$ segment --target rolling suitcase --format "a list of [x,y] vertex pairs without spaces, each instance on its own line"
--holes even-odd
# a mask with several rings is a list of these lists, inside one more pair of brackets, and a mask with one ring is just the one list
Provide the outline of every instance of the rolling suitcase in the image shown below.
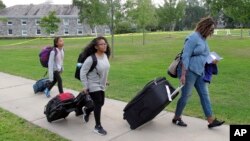
[[33,89],[35,94],[39,92],[43,92],[45,89],[46,88],[49,86],[50,82],[48,78],[43,78],[39,80],[33,85]]
[[124,111],[123,117],[129,124],[131,129],[135,129],[138,127],[151,120],[161,112],[178,94],[179,91],[181,87],[175,90],[175,88],[167,81],[165,77],[160,77],[156,79],[151,81],[147,84],[144,87],[126,106],[123,111]]
[[66,118],[71,112],[75,111],[75,115],[78,116],[83,114],[82,109],[85,105],[86,108],[94,108],[94,103],[89,94],[86,94],[80,93],[75,97],[72,93],[67,92],[59,94],[50,100],[45,107],[44,112],[44,113],[46,116],[48,122],[51,122],[59,119]]
[[51,122],[62,118],[66,118],[69,114],[71,112],[75,110],[75,96],[71,93],[66,93],[68,92],[59,94],[50,100],[46,106],[45,105],[44,113],[46,116],[48,122]]

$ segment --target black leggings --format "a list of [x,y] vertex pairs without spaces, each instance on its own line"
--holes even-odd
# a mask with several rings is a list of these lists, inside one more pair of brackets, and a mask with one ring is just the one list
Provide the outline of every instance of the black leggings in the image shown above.
[[94,102],[95,105],[93,110],[92,107],[91,109],[86,109],[86,114],[90,114],[93,111],[94,111],[94,115],[96,124],[97,126],[100,125],[101,125],[100,119],[101,117],[101,111],[102,107],[104,104],[105,99],[105,95],[104,91],[97,91],[95,92],[91,92],[89,93],[91,97]]
[[53,86],[54,86],[57,81],[58,83],[58,87],[59,93],[63,93],[62,78],[61,80],[60,72],[58,71],[54,71],[53,75],[54,73],[54,78],[52,82],[49,86],[48,89],[51,90]]

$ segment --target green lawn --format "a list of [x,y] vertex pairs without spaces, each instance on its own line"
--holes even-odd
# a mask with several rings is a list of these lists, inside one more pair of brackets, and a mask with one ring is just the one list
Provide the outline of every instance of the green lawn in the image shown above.
[[6,111],[0,108],[0,140],[3,141],[67,141],[67,140],[56,134],[52,133],[49,131],[41,128],[28,122],[25,120],[18,117],[13,114]]
[[[170,77],[166,75],[166,69],[177,53],[181,51],[184,39],[190,32],[164,32],[156,33],[146,34],[146,45],[142,46],[142,38],[141,34],[130,34],[115,36],[114,58],[110,58],[111,68],[109,78],[110,85],[106,93],[109,98],[125,101],[127,102],[136,95],[137,92],[142,89],[147,82],[159,76],[165,76],[174,86],[178,86],[178,80]],[[250,98],[248,89],[250,82],[250,70],[250,53],[249,36],[241,39],[237,36],[224,36],[218,35],[208,39],[211,51],[215,51],[224,58],[219,64],[219,74],[213,78],[210,88],[210,92],[213,110],[217,118],[225,120],[227,124],[250,124],[250,115],[248,102]],[[38,54],[42,47],[46,45],[52,44],[52,39],[13,40],[1,40],[0,45],[0,71],[36,80],[40,79],[43,75],[46,69],[42,68],[38,58]],[[70,88],[78,91],[82,89],[81,83],[74,78],[74,74],[77,57],[82,48],[93,38],[65,38],[65,71],[63,74],[63,79],[64,87]],[[183,114],[201,118],[204,118],[200,103],[196,92],[194,91],[192,96]],[[165,108],[169,111],[174,111],[177,100],[174,100],[170,105]],[[25,125],[14,125],[17,126],[26,126],[31,124],[26,123]],[[3,125],[0,125],[1,129]]]

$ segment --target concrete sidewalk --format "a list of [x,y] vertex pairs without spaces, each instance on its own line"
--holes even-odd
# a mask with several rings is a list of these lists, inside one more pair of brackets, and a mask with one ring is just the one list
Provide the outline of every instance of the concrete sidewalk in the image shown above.
[[[212,129],[207,129],[207,122],[201,119],[185,116],[183,117],[186,123],[188,123],[188,127],[184,128],[173,125],[171,121],[174,113],[163,111],[151,121],[138,128],[135,130],[131,130],[127,121],[123,120],[123,109],[127,103],[110,99],[106,99],[102,112],[102,124],[108,133],[106,136],[101,136],[92,132],[95,124],[93,114],[90,115],[90,121],[87,123],[83,123],[82,116],[76,117],[73,111],[66,119],[55,121],[57,122],[48,123],[44,114],[43,113],[44,107],[51,98],[46,98],[44,94],[34,94],[32,86],[36,81],[15,76],[0,72],[0,107],[1,107],[43,128],[45,128],[70,140],[77,141],[137,141],[141,140],[146,141],[218,141],[229,141],[229,126],[227,125]],[[57,87],[53,87],[50,97],[54,97],[58,93]],[[72,92],[75,96],[79,92],[68,89],[64,89],[65,92]]]

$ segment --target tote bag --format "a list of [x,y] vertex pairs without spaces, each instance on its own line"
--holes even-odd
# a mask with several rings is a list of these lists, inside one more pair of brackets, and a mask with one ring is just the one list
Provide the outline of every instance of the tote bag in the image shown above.
[[170,65],[169,66],[167,70],[167,72],[171,77],[176,78],[177,78],[177,67],[181,60],[181,54],[183,53],[181,53],[177,54],[177,55]]

